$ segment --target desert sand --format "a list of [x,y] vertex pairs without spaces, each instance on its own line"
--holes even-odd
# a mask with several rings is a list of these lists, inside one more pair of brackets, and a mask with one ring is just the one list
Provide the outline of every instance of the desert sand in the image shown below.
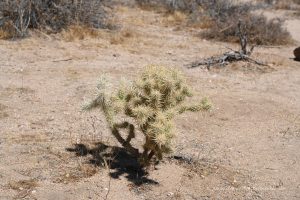
[[[14,41],[0,41],[0,199],[49,199],[53,200],[68,199],[226,199],[278,199],[295,200],[300,198],[300,63],[293,60],[293,49],[300,45],[300,17],[287,15],[286,26],[296,41],[293,45],[273,47],[256,47],[253,57],[268,63],[270,67],[263,67],[241,62],[218,69],[188,68],[191,62],[227,51],[225,47],[240,48],[235,44],[201,40],[196,29],[181,29],[166,23],[167,18],[162,14],[138,8],[118,7],[116,11],[117,21],[122,27],[123,34],[117,33],[112,37],[108,37],[104,32],[101,38],[87,38],[83,40],[67,41],[56,35],[47,36],[36,33],[26,39]],[[79,156],[65,149],[74,148],[74,144],[84,144],[92,147],[94,142],[104,142],[110,145],[118,145],[107,128],[104,118],[99,111],[81,112],[81,106],[86,99],[92,98],[97,79],[103,74],[110,76],[115,86],[122,78],[133,80],[141,69],[150,64],[166,65],[182,70],[197,95],[193,98],[209,97],[214,105],[210,112],[187,113],[177,118],[177,144],[174,154],[191,158],[198,162],[195,166],[167,159],[152,169],[142,185],[137,183],[138,175],[128,169],[108,169],[91,163],[92,155]]]

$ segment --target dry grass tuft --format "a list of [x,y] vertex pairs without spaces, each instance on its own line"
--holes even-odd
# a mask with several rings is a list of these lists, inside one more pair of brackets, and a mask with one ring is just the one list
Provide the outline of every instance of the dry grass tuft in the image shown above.
[[168,25],[180,25],[185,22],[186,22],[188,16],[183,12],[179,11],[177,11],[170,13],[166,13],[165,17],[163,22]]
[[9,188],[13,189],[14,190],[20,191],[25,190],[31,190],[38,186],[37,181],[33,179],[29,179],[31,180],[24,180],[16,181],[12,181],[8,184]]
[[9,39],[10,37],[10,35],[6,30],[0,29],[0,39]]
[[[32,193],[34,190],[38,185],[36,180],[35,179],[31,179],[29,180],[12,181],[8,184],[8,188],[15,190],[18,192],[16,196],[12,199],[23,199],[28,198],[33,199],[31,198]],[[36,198],[32,198],[34,199]]]
[[113,32],[110,36],[110,44],[117,45],[125,43],[128,39],[134,38],[138,38],[137,37],[136,31],[135,33],[132,29],[124,28],[126,29],[123,29],[119,31]]
[[88,178],[93,176],[97,173],[99,172],[99,168],[97,166],[88,164],[79,164],[77,167],[60,175],[54,182],[57,183],[62,183],[67,184],[77,182],[83,179]]
[[93,28],[85,26],[76,25],[72,25],[67,29],[62,32],[62,36],[66,41],[70,41],[83,40],[89,38],[96,38],[100,36],[100,31]]
[[14,29],[11,23],[7,22],[5,23],[1,26],[0,27],[0,39],[9,39],[13,38],[15,34],[16,34]]

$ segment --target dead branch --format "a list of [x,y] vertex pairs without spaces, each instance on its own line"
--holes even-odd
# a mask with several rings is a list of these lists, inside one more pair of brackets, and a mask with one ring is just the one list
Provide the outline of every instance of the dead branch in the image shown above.
[[252,46],[249,51],[247,47],[248,43],[247,35],[245,32],[241,21],[239,21],[238,25],[238,29],[237,33],[239,37],[241,47],[239,51],[237,51],[230,49],[232,51],[226,52],[223,55],[210,57],[201,61],[195,62],[191,64],[190,68],[198,67],[199,66],[203,66],[203,65],[207,67],[209,70],[211,66],[217,65],[224,66],[228,64],[233,62],[242,61],[251,63],[262,66],[268,66],[268,65],[262,62],[256,60],[250,57],[253,51],[255,46]]
[[68,59],[55,60],[51,61],[54,62],[63,62],[72,60],[72,58],[66,58]]

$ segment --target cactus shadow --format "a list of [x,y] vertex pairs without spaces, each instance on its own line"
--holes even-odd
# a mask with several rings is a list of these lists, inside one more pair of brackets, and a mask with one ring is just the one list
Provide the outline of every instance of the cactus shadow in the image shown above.
[[130,182],[137,186],[145,184],[150,184],[155,185],[160,184],[156,181],[148,178],[148,172],[139,165],[137,158],[129,154],[124,148],[115,146],[111,146],[101,143],[97,143],[91,148],[84,144],[74,144],[74,146],[70,148],[65,149],[70,152],[74,152],[76,156],[81,157],[89,157],[88,163],[101,167],[107,167],[111,170],[109,174],[112,178],[117,179],[124,176]]

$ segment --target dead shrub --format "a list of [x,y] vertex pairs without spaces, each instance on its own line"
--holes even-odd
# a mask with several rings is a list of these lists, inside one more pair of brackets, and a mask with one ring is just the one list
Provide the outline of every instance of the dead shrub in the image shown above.
[[[247,33],[248,38],[250,43],[258,45],[281,45],[288,44],[292,42],[292,40],[288,31],[282,28],[283,21],[279,19],[273,19],[269,21],[264,16],[260,15],[259,16],[255,15],[246,16],[241,18],[246,27]],[[223,21],[225,22],[216,21],[210,29],[205,31],[201,34],[203,38],[211,39],[228,42],[237,42],[240,40],[237,36],[237,22],[232,22],[233,18],[231,21]]]
[[245,26],[245,31],[247,32],[247,36],[250,43],[258,45],[281,45],[291,43],[292,41],[291,37],[288,31],[283,28],[283,21],[279,19],[273,19],[268,21],[266,17],[262,15],[258,15],[251,13],[256,7],[249,3],[241,3],[237,4],[230,0],[214,0],[210,1],[204,0],[200,0],[200,4],[205,12],[200,13],[200,19],[202,18],[201,15],[211,19],[211,21],[209,29],[201,33],[201,36],[207,39],[212,39],[227,42],[238,42],[239,38],[237,35],[238,31],[237,29],[237,25],[241,20]]
[[107,27],[106,18],[107,18],[107,14],[104,9],[101,1],[94,0],[86,1],[62,0],[12,0],[8,1],[4,0],[0,0],[0,29],[6,31],[7,27],[4,25],[10,25],[10,29],[15,29],[11,37],[23,37],[27,35],[29,29],[33,29],[37,28],[45,30],[49,33],[56,33],[61,31],[71,25],[81,25],[96,28],[103,28]]
[[184,12],[188,15],[187,22],[187,26],[197,27],[205,29],[201,34],[202,38],[211,39],[227,42],[238,42],[239,40],[237,33],[237,24],[241,21],[245,24],[246,30],[248,34],[249,42],[258,45],[280,45],[290,43],[292,42],[291,35],[282,27],[283,21],[276,19],[268,21],[263,15],[255,15],[252,11],[258,7],[250,3],[236,3],[232,0],[157,0],[137,0],[141,6],[142,5],[148,4],[152,6],[159,5],[164,7],[168,13],[174,13],[178,11]]
[[297,9],[296,6],[299,5],[300,5],[300,0],[283,0],[285,1],[279,0],[261,0],[261,2],[267,5],[271,6],[275,9],[282,9],[289,10],[293,10]]

